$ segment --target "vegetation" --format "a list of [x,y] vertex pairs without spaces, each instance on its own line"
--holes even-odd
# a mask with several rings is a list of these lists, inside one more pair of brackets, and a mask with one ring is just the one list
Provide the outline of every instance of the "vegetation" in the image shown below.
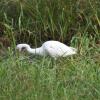
[[[100,4],[99,0],[59,0],[0,0],[0,58],[0,100],[58,100],[99,100],[100,98],[100,40]],[[60,58],[56,61],[52,61],[51,57],[41,57],[28,54],[24,52],[20,54],[14,51],[16,44],[25,42],[29,44],[34,47],[40,46],[43,42],[48,40],[57,40],[77,48],[78,50],[78,54],[70,57],[64,58]]]

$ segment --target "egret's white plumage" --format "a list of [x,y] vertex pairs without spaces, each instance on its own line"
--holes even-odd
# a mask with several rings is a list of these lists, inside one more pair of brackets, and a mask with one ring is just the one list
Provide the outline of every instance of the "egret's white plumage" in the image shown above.
[[20,52],[24,47],[29,53],[37,54],[35,55],[47,56],[48,55],[56,59],[56,58],[61,57],[65,57],[69,55],[72,55],[77,53],[77,49],[76,49],[72,47],[70,47],[58,41],[56,41],[50,40],[52,41],[48,41],[44,43],[43,43],[41,47],[33,49],[34,48],[32,48],[27,44],[19,44],[18,43],[17,48]]

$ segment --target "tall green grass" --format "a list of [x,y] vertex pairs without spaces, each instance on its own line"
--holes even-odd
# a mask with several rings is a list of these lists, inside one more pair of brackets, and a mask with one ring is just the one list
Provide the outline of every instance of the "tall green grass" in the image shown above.
[[[27,54],[26,56],[22,54],[14,56],[12,50],[9,50],[8,55],[10,56],[1,59],[3,60],[0,63],[0,99],[5,100],[74,100],[72,99],[81,100],[89,100],[93,99],[98,100],[100,99],[100,64],[99,62],[100,58],[97,58],[99,54],[98,53],[98,48],[92,48],[91,50],[87,49],[83,55],[81,55],[77,54],[76,56],[72,57],[68,57],[64,59],[59,59],[53,63],[53,68],[51,67],[52,65],[51,58],[47,57],[45,58],[41,57],[37,57],[33,56],[33,58],[29,58],[29,57]],[[94,53],[93,55],[91,54]],[[97,55],[94,54],[96,54],[97,52]]]
[[[99,100],[100,98],[100,39],[99,41],[100,34],[100,4],[99,0],[93,1],[95,0],[37,0],[0,0],[0,38],[4,37],[8,38],[11,42],[11,47],[3,49],[4,44],[0,39],[0,100]],[[15,54],[13,49],[15,49],[16,44],[25,42],[35,47],[40,46],[43,42],[49,40],[58,40],[74,47],[78,49],[77,55],[65,58],[60,58],[52,63],[52,59],[49,57],[42,57],[26,54],[28,53],[21,53]],[[1,57],[1,51],[2,50],[3,54]]]
[[[4,23],[13,28],[13,32],[15,36],[19,42],[31,42],[33,45],[34,43],[32,39],[32,38],[38,40],[36,41],[41,42],[49,39],[53,39],[58,40],[64,42],[68,44],[71,40],[74,35],[78,35],[79,31],[80,33],[80,35],[87,34],[94,37],[94,35],[97,40],[99,36],[100,19],[99,21],[100,15],[100,10],[99,12],[100,7],[99,4],[100,6],[99,0],[95,0],[97,1],[95,2],[92,0],[76,0],[78,1],[72,0],[62,0],[64,1],[58,0],[50,0],[52,1],[44,0],[8,0],[1,0],[1,4],[0,8],[1,8],[0,14],[1,16],[0,18],[2,23]],[[5,32],[6,35],[9,32]],[[11,36],[10,34],[9,38]]]

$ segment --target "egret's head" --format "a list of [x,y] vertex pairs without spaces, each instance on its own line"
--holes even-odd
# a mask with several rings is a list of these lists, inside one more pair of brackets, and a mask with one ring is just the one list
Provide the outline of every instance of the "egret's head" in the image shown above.
[[17,50],[22,51],[30,48],[31,47],[27,44],[18,44],[16,47]]

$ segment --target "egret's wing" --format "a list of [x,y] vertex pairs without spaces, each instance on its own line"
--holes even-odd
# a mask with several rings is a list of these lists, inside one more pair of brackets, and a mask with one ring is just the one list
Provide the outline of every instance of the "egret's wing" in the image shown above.
[[57,57],[61,56],[59,57],[63,56],[61,57],[67,57],[65,56],[75,54],[75,49],[64,44],[59,42],[57,42],[51,41],[53,42],[50,41],[48,42],[47,42],[43,45],[45,50],[49,56],[50,55],[52,57]]
[[58,46],[56,45],[49,45],[51,46],[47,46],[45,49],[48,54],[52,57],[56,57],[63,56],[64,52],[64,50]]

